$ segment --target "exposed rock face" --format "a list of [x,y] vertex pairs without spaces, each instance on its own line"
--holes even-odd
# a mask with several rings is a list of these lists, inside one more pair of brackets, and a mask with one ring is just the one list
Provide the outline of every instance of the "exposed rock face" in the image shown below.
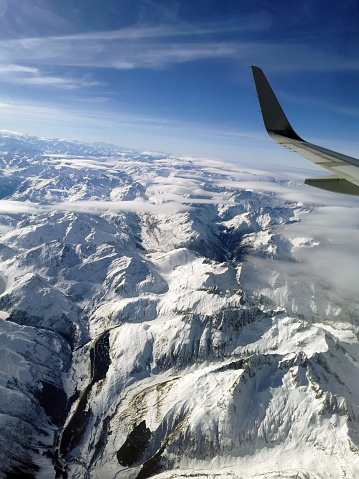
[[358,296],[345,294],[316,268],[304,270],[299,251],[321,250],[322,244],[310,232],[303,238],[300,219],[318,213],[316,207],[285,199],[278,193],[249,191],[239,183],[259,174],[216,162],[142,154],[104,146],[10,136],[1,138],[0,265],[1,444],[0,449],[1,477],[56,478],[172,478],[176,477],[271,478],[355,478],[359,467],[359,356],[357,330]]

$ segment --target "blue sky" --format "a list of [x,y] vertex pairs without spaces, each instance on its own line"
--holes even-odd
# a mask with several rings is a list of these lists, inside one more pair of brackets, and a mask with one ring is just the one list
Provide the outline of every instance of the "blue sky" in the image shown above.
[[307,0],[298,2],[257,0],[103,0],[0,0],[0,129],[14,130],[38,136],[59,137],[89,141],[101,140],[128,147],[223,159],[235,162],[295,162],[309,167],[308,161],[292,156],[269,139],[264,130],[250,70],[252,64],[260,66],[264,71],[297,133],[309,141],[359,157],[358,127],[359,123],[359,10],[357,1]]

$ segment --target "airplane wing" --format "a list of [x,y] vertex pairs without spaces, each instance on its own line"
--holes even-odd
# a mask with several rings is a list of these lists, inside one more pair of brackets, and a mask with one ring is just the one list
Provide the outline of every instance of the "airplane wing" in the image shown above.
[[305,184],[333,192],[359,196],[359,160],[345,155],[310,143],[304,140],[297,135],[291,126],[265,76],[262,70],[255,66],[251,66],[265,127],[270,137],[278,143],[318,165],[323,167],[330,171],[332,175],[322,177],[305,179]]

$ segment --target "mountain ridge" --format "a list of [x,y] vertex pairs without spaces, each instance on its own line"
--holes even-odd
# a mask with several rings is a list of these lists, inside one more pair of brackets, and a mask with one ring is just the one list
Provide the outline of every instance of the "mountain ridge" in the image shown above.
[[[316,268],[308,269],[307,256],[311,251],[326,252],[329,247],[316,230],[306,227],[309,218],[324,212],[320,205],[287,199],[286,188],[301,188],[289,181],[221,162],[118,149],[112,146],[1,135],[2,184],[0,266],[1,352],[4,368],[1,378],[2,453],[3,477],[20,474],[38,478],[59,477],[157,478],[184,477],[354,477],[359,464],[359,391],[354,379],[358,377],[357,322],[358,301],[355,295],[335,286],[337,281]],[[359,231],[347,223],[353,243]],[[273,191],[261,191],[262,181],[273,185]],[[247,181],[256,182],[258,188],[246,188]]]

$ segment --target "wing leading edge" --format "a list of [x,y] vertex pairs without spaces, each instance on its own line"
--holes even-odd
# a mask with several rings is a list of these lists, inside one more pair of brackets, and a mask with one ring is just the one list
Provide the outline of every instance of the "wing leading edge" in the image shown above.
[[302,156],[316,164],[325,168],[334,174],[322,177],[306,179],[305,184],[333,192],[359,196],[359,160],[331,150],[309,143],[298,136],[290,124],[279,103],[262,70],[256,66],[252,66],[252,71],[256,87],[265,127],[270,137],[278,143],[296,153]]

